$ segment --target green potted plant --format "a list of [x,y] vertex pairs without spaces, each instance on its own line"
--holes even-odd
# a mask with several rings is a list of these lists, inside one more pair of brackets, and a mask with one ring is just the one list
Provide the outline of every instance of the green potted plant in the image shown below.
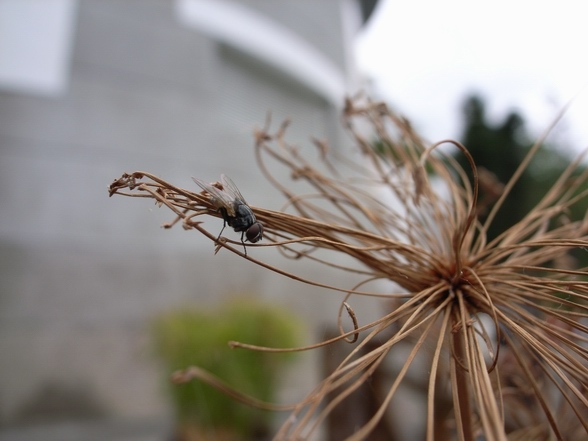
[[[292,354],[278,354],[230,348],[227,343],[234,340],[261,346],[274,347],[297,347],[301,329],[300,321],[288,311],[250,298],[239,298],[227,302],[214,309],[204,309],[200,307],[183,308],[164,313],[155,320],[154,327],[155,346],[167,374],[194,365],[213,374],[238,391],[267,402],[273,401],[281,369],[292,359]],[[269,429],[269,413],[240,403],[209,385],[198,381],[192,381],[185,384],[168,384],[177,419],[177,438],[183,440],[236,440],[253,439],[263,436]]]

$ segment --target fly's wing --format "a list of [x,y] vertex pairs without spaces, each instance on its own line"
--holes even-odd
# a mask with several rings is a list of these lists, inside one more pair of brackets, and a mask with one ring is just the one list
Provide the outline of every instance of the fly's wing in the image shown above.
[[224,190],[236,201],[241,203],[247,205],[247,204],[244,198],[241,194],[235,183],[227,176],[221,173],[221,179],[223,186]]
[[[235,214],[235,199],[230,192],[222,191],[216,187],[209,184],[199,179],[192,177],[193,181],[200,187],[211,195],[211,202],[218,208],[222,208],[226,209],[228,215],[234,218]],[[224,178],[222,178],[223,182],[223,188],[227,188],[225,185]]]

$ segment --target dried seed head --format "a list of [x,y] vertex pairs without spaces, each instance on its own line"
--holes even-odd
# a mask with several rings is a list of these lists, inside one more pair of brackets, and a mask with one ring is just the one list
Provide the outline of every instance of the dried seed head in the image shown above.
[[[349,439],[367,439],[397,397],[399,388],[415,377],[425,380],[421,390],[428,403],[423,423],[429,437],[473,439],[477,433],[499,441],[511,434],[535,435],[540,438],[583,439],[588,431],[588,326],[588,269],[570,267],[569,251],[588,249],[588,219],[557,221],[586,199],[587,171],[574,161],[539,204],[514,226],[489,243],[485,234],[513,182],[508,182],[503,189],[485,172],[478,173],[474,162],[464,146],[454,142],[467,156],[473,176],[473,182],[451,157],[431,154],[438,145],[426,146],[406,121],[381,104],[346,100],[344,120],[365,162],[338,157],[336,169],[331,166],[328,154],[323,155],[325,167],[318,166],[286,141],[285,125],[272,135],[267,128],[255,136],[260,170],[282,191],[295,214],[251,207],[264,226],[258,233],[288,257],[310,259],[314,265],[323,264],[328,269],[358,276],[356,287],[340,286],[336,274],[328,288],[345,293],[345,298],[366,296],[365,301],[389,300],[379,320],[361,326],[346,304],[342,304],[354,322],[354,330],[334,340],[355,334],[360,337],[347,358],[300,403],[277,435],[275,439],[306,439],[351,392],[384,371],[392,383],[378,393],[378,408]],[[217,237],[195,218],[205,215],[219,216],[207,197],[174,186],[148,173],[137,172],[114,181],[109,193],[152,198],[173,211],[179,220],[213,240]],[[316,193],[298,196],[282,181],[284,174],[273,176],[270,158],[286,166],[296,178],[306,181]],[[270,270],[316,286],[327,286],[273,266],[265,250],[259,250],[255,262]],[[484,222],[479,219],[478,187],[501,196],[495,201],[482,201],[489,214]],[[393,282],[385,291],[369,290],[370,282],[383,279]],[[217,245],[238,252],[237,242],[228,240]],[[353,260],[351,265],[341,265],[340,253]],[[386,150],[374,149],[374,136]],[[435,189],[429,184],[428,173],[435,178]],[[368,136],[362,128],[367,124],[373,129]],[[272,350],[234,343],[255,350]]]

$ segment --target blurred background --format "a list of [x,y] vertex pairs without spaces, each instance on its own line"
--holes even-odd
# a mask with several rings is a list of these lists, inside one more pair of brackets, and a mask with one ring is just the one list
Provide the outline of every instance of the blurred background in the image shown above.
[[[348,148],[338,120],[345,95],[360,87],[351,43],[368,18],[374,6],[353,1],[315,1],[78,0],[0,0],[0,78],[0,272],[0,439],[168,439],[174,427],[174,410],[166,393],[166,370],[152,345],[152,323],[160,313],[190,305],[205,310],[231,297],[246,295],[273,301],[308,322],[298,340],[305,343],[321,339],[337,319],[338,297],[266,272],[226,252],[213,255],[214,244],[194,232],[159,227],[173,216],[147,201],[108,196],[107,186],[124,172],[147,170],[181,187],[197,189],[190,176],[212,182],[225,172],[236,182],[251,204],[278,210],[285,200],[262,177],[255,162],[253,132],[264,125],[269,111],[276,129],[285,118],[293,120],[288,139],[304,146],[313,135],[339,149]],[[280,387],[287,402],[302,398],[319,377],[320,361],[302,358]],[[222,222],[209,219],[212,229],[222,227]],[[308,266],[304,271],[309,275],[320,271]]]
[[[509,76],[471,56],[481,47],[453,37],[444,47],[438,39],[459,24],[439,23],[440,16],[420,1],[420,13],[393,8],[401,2],[348,0],[229,0],[0,0],[0,431],[0,440],[102,439],[151,440],[169,439],[175,428],[176,409],[166,389],[167,363],[153,343],[153,324],[163,313],[189,305],[205,311],[233,297],[248,296],[280,306],[294,317],[303,317],[304,327],[295,328],[299,342],[317,342],[332,333],[340,297],[269,273],[224,251],[214,256],[212,242],[178,227],[167,231],[159,226],[173,217],[146,201],[107,196],[107,186],[124,172],[146,170],[180,187],[196,189],[190,176],[214,182],[222,172],[232,177],[251,204],[279,210],[284,200],[260,175],[253,152],[253,131],[263,126],[269,111],[275,128],[285,119],[293,120],[286,139],[302,146],[310,144],[310,138],[327,139],[331,148],[344,152],[352,148],[339,123],[344,96],[364,90],[406,112],[432,140],[469,135],[467,123],[480,123],[491,132],[503,128],[521,145],[528,143],[521,135],[528,109],[541,108],[541,119],[532,119],[528,138],[583,86],[564,79],[568,89],[560,90],[553,72],[545,87],[540,68],[520,74],[509,89]],[[294,360],[276,386],[281,402],[298,400],[315,384],[326,364],[317,353]],[[573,122],[582,106],[578,105],[556,140],[558,155],[575,151],[584,133]],[[566,71],[578,73],[579,52],[571,51],[555,61]],[[485,19],[484,10],[464,10],[451,3],[449,11],[464,13],[464,24]],[[295,271],[318,280],[329,277],[322,269],[296,264]],[[448,70],[435,54],[450,47],[459,51],[444,58],[453,68]],[[463,60],[472,60],[473,74],[465,81]],[[527,77],[537,86],[517,95]],[[519,54],[537,54],[510,41]],[[355,312],[367,322],[372,311],[360,309]],[[583,34],[569,37],[576,43],[586,43]],[[577,15],[567,10],[562,24]],[[520,117],[520,124],[508,125],[513,115]],[[494,30],[504,30],[497,18]]]

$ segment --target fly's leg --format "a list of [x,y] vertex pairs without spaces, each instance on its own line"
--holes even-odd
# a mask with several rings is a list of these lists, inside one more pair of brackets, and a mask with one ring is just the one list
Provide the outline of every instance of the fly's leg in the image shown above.
[[[219,210],[222,216],[223,220],[223,227],[216,240],[217,243],[219,243],[220,238],[227,224],[229,224],[229,226],[232,226],[230,222],[230,218],[228,215],[227,211],[224,207],[220,207]],[[242,232],[241,240],[242,244],[243,244],[245,257],[247,257],[247,252],[244,241],[243,236],[244,238],[245,231]]]
[[247,251],[244,240],[243,239],[245,232],[246,231],[242,231],[241,240],[241,241],[243,245],[245,257],[247,257]]
[[226,226],[226,221],[224,221],[223,224],[223,226],[215,242],[217,242],[218,243],[222,234],[222,233],[224,230]]
[[222,207],[221,206],[218,210],[220,213],[223,219],[223,226],[215,242],[219,243],[220,238],[228,222],[228,215],[226,209],[225,209]]

